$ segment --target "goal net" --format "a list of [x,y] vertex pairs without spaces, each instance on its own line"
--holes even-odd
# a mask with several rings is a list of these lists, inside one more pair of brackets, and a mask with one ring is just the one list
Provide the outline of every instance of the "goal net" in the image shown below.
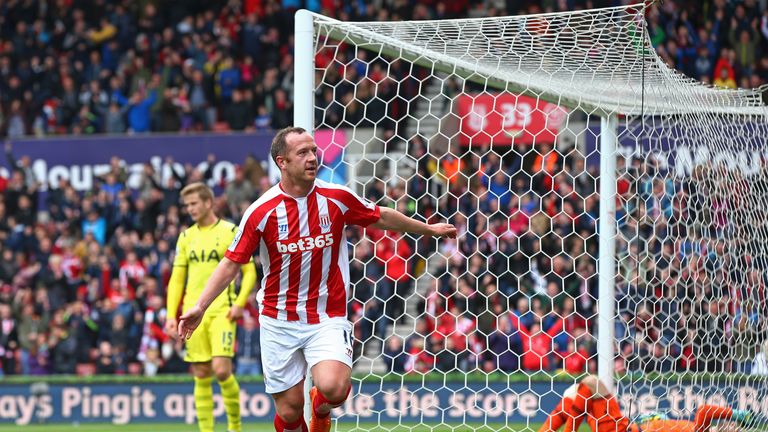
[[452,20],[396,22],[342,22],[301,11],[297,16],[297,32],[295,108],[299,125],[313,128],[322,156],[321,177],[350,186],[376,202],[425,221],[449,221],[460,229],[458,241],[436,241],[367,229],[350,229],[351,318],[355,324],[354,397],[333,413],[342,430],[536,430],[568,386],[592,372],[612,386],[628,418],[660,410],[672,418],[692,419],[698,407],[709,404],[752,410],[755,415],[738,423],[740,430],[765,429],[761,416],[768,415],[766,344],[766,270],[768,266],[768,178],[766,174],[768,114],[759,89],[726,90],[703,85],[669,68],[652,48],[645,26],[646,5],[541,15]]

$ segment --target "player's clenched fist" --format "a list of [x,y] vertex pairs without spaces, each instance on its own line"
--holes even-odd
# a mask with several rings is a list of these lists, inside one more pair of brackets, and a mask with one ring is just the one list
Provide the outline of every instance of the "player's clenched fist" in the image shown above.
[[195,305],[180,317],[178,329],[179,338],[188,339],[192,336],[195,329],[198,327],[202,320],[204,312],[201,308]]

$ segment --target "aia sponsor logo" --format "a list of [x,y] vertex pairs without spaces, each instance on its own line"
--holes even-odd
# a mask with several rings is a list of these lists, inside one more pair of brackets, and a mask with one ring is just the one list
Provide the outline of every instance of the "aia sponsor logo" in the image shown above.
[[328,234],[320,235],[313,237],[310,236],[301,238],[296,241],[292,242],[277,241],[276,244],[277,251],[280,253],[293,253],[310,251],[316,249],[320,249],[332,246],[334,243],[333,235],[329,232]]

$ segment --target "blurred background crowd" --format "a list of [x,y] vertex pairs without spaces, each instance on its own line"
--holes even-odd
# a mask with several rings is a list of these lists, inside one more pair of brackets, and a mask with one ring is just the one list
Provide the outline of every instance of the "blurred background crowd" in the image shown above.
[[[349,229],[349,238],[356,243],[350,274],[356,289],[349,310],[360,342],[373,342],[392,372],[470,370],[534,371],[562,369],[575,373],[595,370],[596,339],[598,175],[578,151],[545,143],[437,156],[428,154],[426,143],[413,137],[406,146],[419,174],[398,185],[370,184],[365,193],[372,200],[426,220],[448,216],[460,229],[462,242],[434,244],[372,230]],[[0,2],[0,131],[5,138],[74,134],[275,130],[292,122],[293,12],[301,6],[343,20],[443,19],[572,10],[628,3],[608,0],[503,1],[499,0],[341,2],[337,0],[162,1],[5,0]],[[211,181],[211,172],[186,166],[165,183],[147,163],[138,190],[127,189],[124,162],[114,157],[110,170],[88,191],[77,191],[65,182],[48,191],[43,204],[38,197],[41,187],[22,148],[5,145],[9,176],[0,178],[0,363],[4,374],[99,373],[148,374],[186,371],[182,344],[163,334],[165,291],[177,235],[191,222],[179,207],[179,190],[190,181]],[[711,181],[705,170],[685,179],[658,176],[651,160],[634,160],[620,166],[619,274],[617,278],[620,318],[617,322],[617,370],[669,370],[750,371],[766,335],[764,302],[747,299],[765,299],[764,261],[754,256],[758,246],[736,242],[748,224],[768,220],[752,213],[744,220],[727,216],[742,203],[760,201],[746,192],[738,203],[723,190],[765,191],[745,178],[726,184]],[[768,81],[768,7],[766,0],[667,1],[649,8],[649,30],[656,50],[669,65],[696,79],[724,87],[756,87]],[[382,69],[361,67],[329,68],[335,88],[317,92],[318,117],[327,126],[364,126],[387,117],[386,132],[395,135],[406,111],[401,101],[418,89],[420,72],[398,62],[387,73],[415,79],[379,88],[379,99],[352,84],[366,77],[378,84]],[[246,206],[270,186],[259,161],[246,160],[230,183],[216,184],[218,215],[237,221]],[[258,373],[258,322],[253,300],[238,337],[241,373]],[[414,277],[425,272],[423,257],[437,250],[450,258],[447,270],[436,278],[411,317],[405,299],[414,297]],[[392,324],[414,319],[415,332],[406,338],[391,335]],[[440,182],[444,198],[435,203],[431,182]],[[358,343],[357,356],[368,351]]]
[[[375,2],[326,0],[263,0],[130,2],[103,0],[55,0],[49,1],[11,0],[0,3],[0,123],[7,136],[67,134],[173,132],[280,129],[292,121],[293,13],[300,6],[343,20],[399,20],[489,16],[566,11],[631,3],[614,0],[546,0],[538,1],[460,0],[456,2],[389,0]],[[695,79],[725,87],[756,87],[768,81],[768,10],[764,0],[727,1],[723,0],[693,1],[667,1],[649,8],[649,31],[656,49],[669,65]],[[328,104],[350,105],[350,88],[317,96]],[[393,76],[408,76],[407,69],[388,71]]]

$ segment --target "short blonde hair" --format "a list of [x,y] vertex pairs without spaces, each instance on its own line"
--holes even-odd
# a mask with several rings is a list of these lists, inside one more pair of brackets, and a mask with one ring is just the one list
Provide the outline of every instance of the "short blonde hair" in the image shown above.
[[189,184],[182,189],[180,193],[182,197],[197,193],[199,198],[204,201],[212,201],[214,197],[214,193],[208,186],[201,182],[195,182]]

